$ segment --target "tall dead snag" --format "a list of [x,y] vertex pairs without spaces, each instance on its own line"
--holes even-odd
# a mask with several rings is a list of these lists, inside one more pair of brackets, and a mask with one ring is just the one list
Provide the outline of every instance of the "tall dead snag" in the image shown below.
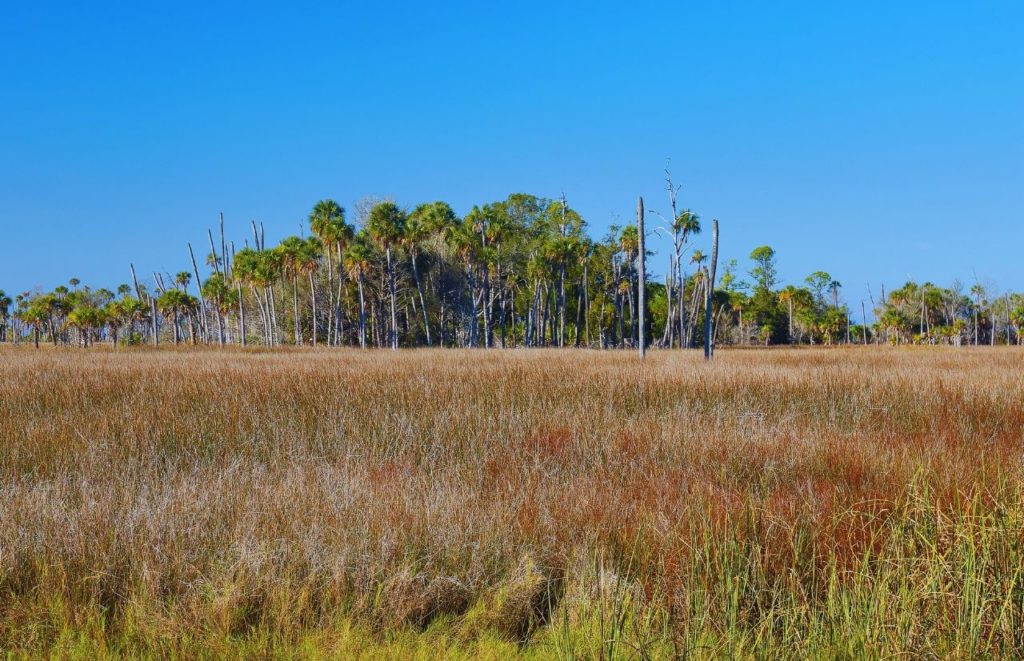
[[708,275],[708,282],[705,291],[705,318],[704,341],[704,352],[705,360],[711,360],[714,349],[712,315],[713,294],[715,283],[717,260],[718,254],[719,232],[718,219],[713,219],[712,224],[712,247]]
[[[203,283],[200,276],[191,243],[187,244],[194,271],[200,302],[200,312],[201,316],[200,327],[202,333],[205,341],[209,342],[209,333],[207,317],[207,307],[203,290]],[[219,336],[220,344],[223,344],[223,333],[220,331]],[[220,317],[218,312],[218,327],[220,330]]]
[[638,340],[639,355],[642,360],[645,355],[645,314],[646,310],[645,299],[646,278],[645,263],[645,242],[644,213],[644,204],[642,196],[638,198],[637,213],[638,257],[638,263],[637,267],[639,284],[638,289]]

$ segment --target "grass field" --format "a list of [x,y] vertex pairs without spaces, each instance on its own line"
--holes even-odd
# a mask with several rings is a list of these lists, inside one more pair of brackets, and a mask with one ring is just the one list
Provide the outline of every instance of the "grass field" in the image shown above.
[[64,350],[0,347],[0,648],[18,656],[333,656],[639,658],[685,656],[877,657],[900,654],[965,657],[1024,654],[1024,351],[1009,349],[874,348],[721,351],[710,367],[695,353],[653,352],[642,366],[632,353],[573,351],[358,351]]

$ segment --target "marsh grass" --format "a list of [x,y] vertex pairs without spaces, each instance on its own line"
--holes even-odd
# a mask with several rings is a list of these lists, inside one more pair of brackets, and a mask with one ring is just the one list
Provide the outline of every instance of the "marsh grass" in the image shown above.
[[0,647],[13,655],[242,657],[273,656],[620,658],[753,656],[855,658],[903,654],[966,657],[1024,654],[1024,496],[1021,475],[1024,440],[1024,353],[1015,350],[873,349],[724,351],[708,366],[695,354],[655,352],[641,366],[631,354],[582,351],[409,351],[30,350],[4,347],[0,356]]

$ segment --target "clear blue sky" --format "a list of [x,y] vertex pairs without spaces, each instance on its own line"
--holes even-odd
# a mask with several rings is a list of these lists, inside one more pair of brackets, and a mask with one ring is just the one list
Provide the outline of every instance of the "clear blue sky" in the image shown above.
[[0,284],[9,293],[59,284],[74,275],[98,287],[128,282],[130,260],[144,273],[182,270],[187,264],[186,240],[205,249],[205,231],[223,210],[230,233],[241,241],[251,217],[265,221],[269,241],[297,231],[315,200],[333,196],[347,207],[364,195],[390,196],[404,204],[444,198],[458,211],[517,192],[567,197],[600,236],[610,222],[629,222],[639,193],[654,210],[666,210],[662,170],[670,156],[684,205],[721,220],[723,256],[744,259],[753,247],[768,242],[778,250],[780,273],[790,283],[823,268],[844,283],[846,299],[859,302],[866,283],[896,285],[910,277],[941,282],[978,277],[1001,288],[1024,288],[1024,2],[997,0],[982,2],[930,2],[446,3],[304,5],[300,3],[7,3],[0,19]]

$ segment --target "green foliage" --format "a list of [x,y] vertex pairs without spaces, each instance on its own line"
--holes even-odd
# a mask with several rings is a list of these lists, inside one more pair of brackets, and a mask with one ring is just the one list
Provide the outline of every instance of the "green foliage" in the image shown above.
[[771,293],[777,282],[776,252],[770,246],[765,245],[754,249],[750,254],[750,258],[755,264],[750,273],[755,282],[755,289]]
[[[359,231],[347,222],[345,209],[333,199],[318,200],[308,215],[311,237],[288,236],[273,246],[242,247],[236,254],[210,254],[206,262],[212,272],[183,271],[154,276],[153,282],[119,286],[116,292],[84,286],[76,277],[48,292],[25,292],[13,300],[0,294],[0,342],[34,336],[70,344],[84,333],[101,340],[143,332],[168,336],[187,327],[202,342],[239,341],[260,331],[269,346],[281,342],[280,325],[292,323],[295,343],[305,336],[334,345],[359,345],[365,329],[374,344],[396,332],[402,346],[416,346],[436,337],[443,346],[550,346],[631,347],[638,331],[637,261],[639,242],[636,225],[615,226],[599,241],[588,236],[586,220],[565,201],[515,192],[504,199],[476,205],[462,218],[443,200],[419,204],[408,213],[393,201],[376,202],[368,208]],[[910,281],[867,307],[866,301],[844,301],[842,284],[827,271],[815,271],[795,285],[780,282],[777,252],[767,244],[751,250],[750,283],[738,277],[738,260],[722,258],[711,312],[720,344],[832,344],[844,342],[1019,344],[1024,323],[1024,299],[1018,294],[1000,294],[976,282],[966,293],[957,282],[948,288]],[[693,346],[703,332],[708,264],[707,251],[687,242],[701,233],[700,216],[686,208],[659,228],[670,241],[671,253],[647,260],[650,281],[645,319],[654,341],[663,346]],[[196,276],[203,301],[178,300],[159,292],[168,287],[188,294]],[[126,314],[107,304],[134,294],[140,309]],[[83,306],[102,310],[114,321],[99,324],[86,312],[70,313]],[[153,302],[171,326],[148,319]]]
[[383,249],[401,242],[407,215],[393,202],[387,201],[374,205],[369,214],[366,222],[365,229],[371,239]]

